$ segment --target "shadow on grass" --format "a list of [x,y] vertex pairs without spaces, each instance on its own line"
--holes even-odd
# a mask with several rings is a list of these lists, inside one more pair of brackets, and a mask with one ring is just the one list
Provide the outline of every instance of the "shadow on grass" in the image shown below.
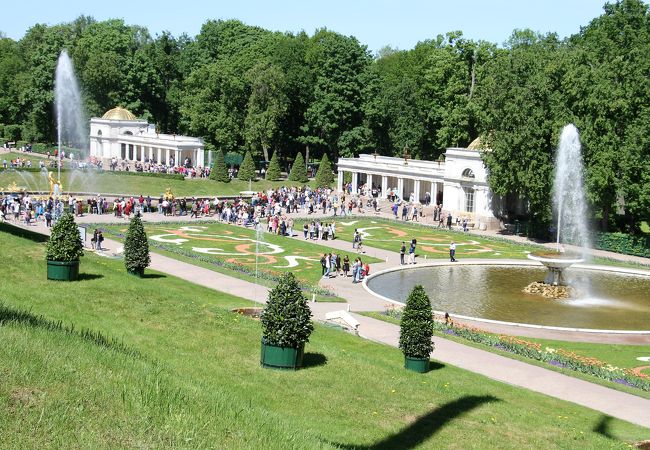
[[25,311],[11,308],[0,302],[0,326],[11,323],[42,329],[52,332],[57,332],[78,337],[91,343],[132,357],[143,358],[139,351],[126,345],[122,342],[114,338],[105,336],[99,332],[86,329],[75,330],[74,325],[68,326],[59,321],[50,320],[41,315],[36,315],[29,311]]
[[325,365],[327,362],[327,357],[320,353],[315,353],[309,352],[304,354],[303,359],[302,367],[303,369]]
[[501,401],[497,398],[492,396],[466,396],[453,401],[433,410],[422,416],[418,417],[415,421],[398,432],[389,436],[374,444],[370,445],[356,445],[334,444],[341,448],[353,450],[369,450],[410,449],[418,446],[435,434],[449,422],[480,406],[485,403],[491,403]]
[[45,235],[37,232],[4,222],[0,222],[0,231],[8,233],[13,235],[17,237],[28,239],[38,243],[47,242],[49,238]]
[[430,359],[429,364],[429,371],[439,370],[445,368],[445,365],[436,361],[431,361]]
[[100,274],[86,273],[79,273],[78,278],[79,281],[92,280],[104,278],[104,276]]
[[593,430],[595,432],[605,437],[610,439],[617,440],[617,439],[610,431],[610,424],[612,417],[605,415],[603,415],[600,420],[596,425]]
[[144,279],[155,279],[166,278],[167,276],[163,274],[151,273],[146,273],[141,277]]

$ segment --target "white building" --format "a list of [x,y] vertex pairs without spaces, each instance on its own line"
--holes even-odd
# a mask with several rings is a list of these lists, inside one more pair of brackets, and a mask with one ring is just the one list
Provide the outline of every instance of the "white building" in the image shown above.
[[472,221],[483,224],[489,227],[498,226],[499,221],[495,215],[502,202],[492,194],[487,183],[487,172],[481,157],[480,142],[477,138],[468,148],[447,148],[444,160],[434,161],[412,160],[412,159],[363,154],[356,158],[339,158],[338,163],[338,189],[342,190],[345,171],[352,174],[352,191],[356,192],[360,185],[374,186],[380,189],[382,198],[386,198],[390,191],[407,201],[412,199],[416,202],[424,203],[428,192],[431,205],[441,204],[444,211],[451,213],[454,218],[458,216],[467,217]]
[[166,165],[181,166],[188,157],[192,166],[204,166],[205,156],[204,144],[201,138],[156,133],[155,126],[146,121],[137,119],[129,110],[118,107],[108,111],[100,118],[92,118],[90,122],[90,155],[105,162],[114,157],[129,162],[153,162]]

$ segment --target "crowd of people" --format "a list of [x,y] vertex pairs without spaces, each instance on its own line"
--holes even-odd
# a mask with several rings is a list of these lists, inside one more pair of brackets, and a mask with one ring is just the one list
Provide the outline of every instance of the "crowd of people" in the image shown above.
[[330,253],[324,253],[320,260],[322,271],[322,278],[327,279],[339,276],[347,278],[351,276],[353,279],[352,283],[360,283],[370,272],[370,267],[368,263],[363,263],[360,257],[356,258],[351,266],[348,254],[341,258],[340,254],[328,252]]

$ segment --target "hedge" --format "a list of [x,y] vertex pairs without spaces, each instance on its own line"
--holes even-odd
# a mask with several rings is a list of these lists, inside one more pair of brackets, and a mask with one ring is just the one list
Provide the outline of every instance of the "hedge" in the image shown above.
[[650,237],[646,236],[635,236],[623,233],[616,232],[610,233],[602,232],[600,233],[596,233],[594,245],[597,249],[630,255],[645,257],[650,257]]

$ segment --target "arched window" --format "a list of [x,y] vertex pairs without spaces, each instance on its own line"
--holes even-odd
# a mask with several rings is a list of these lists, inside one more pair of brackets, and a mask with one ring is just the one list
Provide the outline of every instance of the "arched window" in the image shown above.
[[469,167],[462,172],[462,177],[467,178],[475,178],[474,172]]
[[98,130],[97,133],[98,136],[102,136],[102,131],[100,130]]

